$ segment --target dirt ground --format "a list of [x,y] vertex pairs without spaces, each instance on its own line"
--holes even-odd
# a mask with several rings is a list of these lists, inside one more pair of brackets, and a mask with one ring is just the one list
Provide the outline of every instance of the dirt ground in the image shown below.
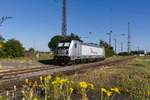
[[[49,56],[45,57],[44,55],[44,57],[40,57],[40,59],[36,59],[24,58],[10,59],[6,58],[8,59],[0,59],[0,71],[13,69],[28,68],[35,67],[39,67],[49,65],[53,65],[53,59],[49,57],[51,56]],[[115,57],[107,58],[107,60],[111,60],[123,58],[121,57],[117,57],[113,56]]]
[[6,69],[20,68],[36,67],[42,66],[46,65],[45,64],[35,60],[36,61],[32,60],[27,60],[23,59],[19,60],[13,59],[0,59],[0,68],[1,70]]

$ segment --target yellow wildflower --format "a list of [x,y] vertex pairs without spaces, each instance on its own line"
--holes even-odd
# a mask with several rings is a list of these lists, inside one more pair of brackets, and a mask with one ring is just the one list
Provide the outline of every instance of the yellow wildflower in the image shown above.
[[38,85],[36,80],[34,83],[36,86]]
[[106,94],[109,98],[112,94],[112,92],[111,91],[107,91]]
[[79,83],[80,87],[86,89],[88,86],[89,85],[85,82],[83,81]]
[[113,91],[119,94],[120,94],[120,92],[118,88],[116,86],[115,88],[111,88],[111,91]]
[[38,98],[36,97],[34,97],[33,100],[38,100]]
[[44,77],[44,81],[49,81],[51,78],[51,76],[49,75]]
[[0,65],[0,69],[2,69],[2,65]]
[[14,85],[14,91],[16,91],[16,85]]
[[47,78],[49,80],[53,77],[50,75],[48,75]]
[[12,92],[12,96],[14,99],[15,95],[14,92]]
[[74,89],[73,88],[69,88],[70,92],[71,93],[72,93]]
[[92,89],[94,89],[94,85],[90,83],[87,85]]
[[43,79],[42,75],[41,77],[40,75],[40,81],[44,80]]
[[26,94],[25,93],[24,89],[22,92],[21,90],[22,94]]
[[56,77],[56,81],[60,81],[62,79],[60,77]]
[[0,44],[0,48],[4,47],[2,46],[4,45]]
[[73,84],[74,84],[74,81],[71,80],[70,83]]
[[38,85],[37,81],[35,81],[33,85],[33,88],[37,87]]
[[60,84],[63,84],[67,82],[67,79],[61,79],[60,82]]
[[148,93],[148,96],[150,96],[150,91],[146,92]]
[[44,81],[46,82],[47,81],[47,77],[44,77]]
[[6,91],[6,96],[9,96],[9,91]]
[[53,81],[52,84],[55,85],[57,84],[57,81]]
[[25,79],[25,83],[28,84],[29,80],[27,79]]
[[25,100],[24,96],[22,99],[23,100]]
[[106,93],[108,91],[104,88],[101,88],[101,91]]
[[32,82],[29,82],[29,86],[32,86]]

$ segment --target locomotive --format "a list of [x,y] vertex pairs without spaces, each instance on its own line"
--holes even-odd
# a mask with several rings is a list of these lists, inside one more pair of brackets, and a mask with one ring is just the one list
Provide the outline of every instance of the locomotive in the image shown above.
[[66,64],[70,62],[77,63],[87,62],[100,60],[104,60],[105,58],[105,49],[98,46],[98,45],[91,43],[85,43],[81,41],[77,40],[64,40],[60,42],[59,41],[57,48],[56,54],[55,57],[55,61],[59,64]]

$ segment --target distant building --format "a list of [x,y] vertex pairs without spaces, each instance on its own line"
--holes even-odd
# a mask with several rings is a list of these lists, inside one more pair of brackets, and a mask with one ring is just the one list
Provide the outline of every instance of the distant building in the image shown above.
[[147,52],[147,55],[150,56],[150,52]]
[[132,56],[133,55],[140,56],[146,56],[147,54],[146,50],[137,50],[135,51],[131,51]]

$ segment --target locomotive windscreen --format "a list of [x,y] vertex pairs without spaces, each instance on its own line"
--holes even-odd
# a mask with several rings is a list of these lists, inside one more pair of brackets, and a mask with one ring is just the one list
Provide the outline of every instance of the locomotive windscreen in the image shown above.
[[58,48],[69,48],[70,44],[70,42],[62,42],[58,43]]

